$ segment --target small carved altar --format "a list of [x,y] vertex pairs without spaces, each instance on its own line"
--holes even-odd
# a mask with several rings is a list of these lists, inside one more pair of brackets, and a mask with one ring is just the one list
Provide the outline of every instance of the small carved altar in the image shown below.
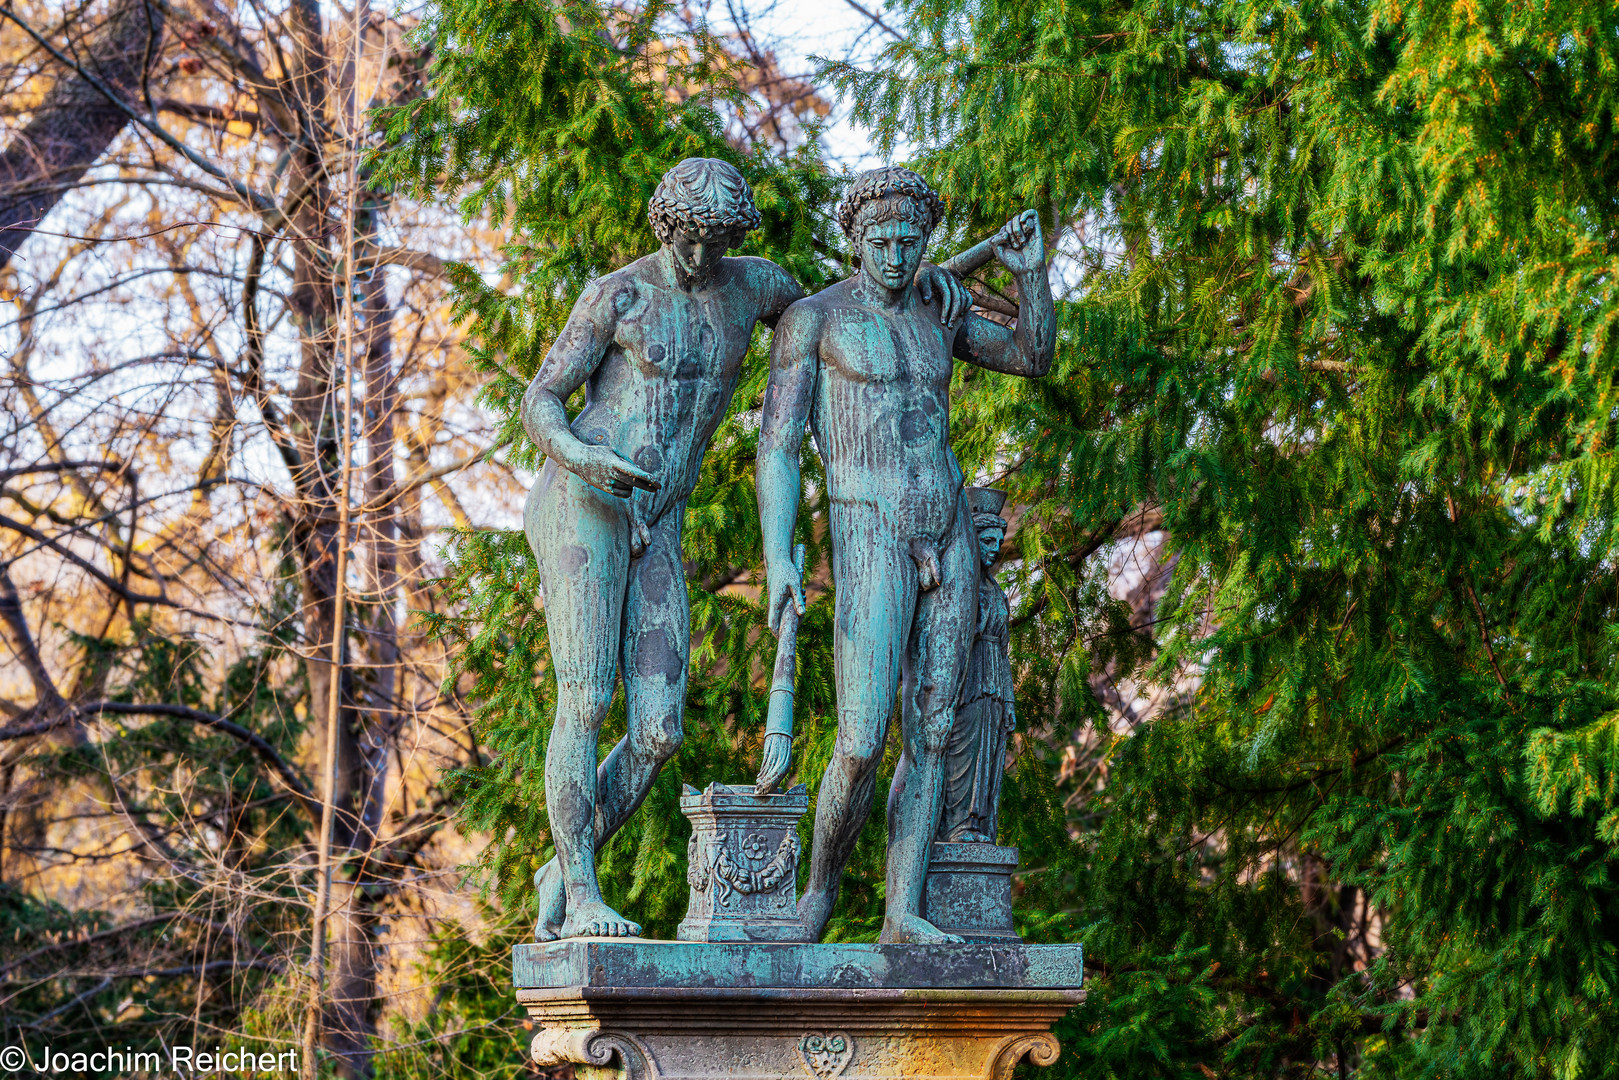
[[688,846],[688,880],[690,900],[687,915],[677,929],[677,939],[684,941],[794,941],[803,933],[796,916],[796,877],[800,853],[797,824],[808,808],[808,797],[802,784],[785,794],[757,795],[752,789],[714,783],[701,793],[687,785],[681,800],[681,810],[694,826]]
[[1022,1059],[1050,1066],[1060,1053],[1049,1027],[1082,999],[1082,946],[967,943],[948,945],[710,943],[578,938],[517,946],[512,957],[517,996],[539,1028],[532,1042],[532,1056],[540,1066],[572,1062],[582,1080],[706,1080],[727,1076],[745,1080],[868,1080],[956,1080],[967,1077],[1006,1080]]

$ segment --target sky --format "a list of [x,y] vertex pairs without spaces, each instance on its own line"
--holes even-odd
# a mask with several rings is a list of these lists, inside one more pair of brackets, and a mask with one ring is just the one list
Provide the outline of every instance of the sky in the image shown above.
[[[785,74],[812,76],[816,66],[810,57],[869,63],[892,38],[847,0],[768,0],[763,4],[754,4],[750,20],[757,38],[767,47],[773,49]],[[857,171],[889,163],[876,154],[866,130],[850,121],[848,102],[837,102],[822,137],[828,157]],[[723,0],[715,0],[708,15],[715,27],[734,24]],[[884,16],[881,0],[859,0],[864,7],[893,26],[893,18]],[[899,147],[895,155],[903,159],[904,147]]]

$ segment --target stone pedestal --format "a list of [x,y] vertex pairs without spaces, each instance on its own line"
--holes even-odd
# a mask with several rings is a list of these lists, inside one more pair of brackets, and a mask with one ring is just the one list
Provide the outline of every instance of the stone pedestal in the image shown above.
[[662,942],[633,939],[574,939],[515,947],[513,961],[518,998],[540,1027],[532,1042],[532,1056],[541,1066],[572,1062],[585,1080],[706,1080],[723,1077],[745,1080],[900,1080],[1008,1080],[1021,1059],[1050,1066],[1060,1050],[1048,1028],[1084,997],[1080,945],[839,945]]
[[932,846],[924,896],[923,916],[938,928],[976,942],[1020,942],[1013,921],[1011,876],[1018,866],[1018,849],[987,843],[935,842]]
[[714,783],[701,793],[687,785],[680,801],[682,813],[692,822],[693,832],[688,844],[689,907],[685,918],[676,929],[679,941],[706,942],[754,941],[772,942],[802,939],[803,929],[796,917],[796,879],[800,849],[796,828],[809,803],[802,784],[784,794],[756,795],[751,787],[735,787]]

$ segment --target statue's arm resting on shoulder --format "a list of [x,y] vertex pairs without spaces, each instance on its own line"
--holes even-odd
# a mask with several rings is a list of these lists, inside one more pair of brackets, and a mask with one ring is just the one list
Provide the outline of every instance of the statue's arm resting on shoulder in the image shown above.
[[768,269],[764,285],[766,296],[759,321],[773,330],[778,326],[785,311],[806,295],[802,287],[786,270],[775,264],[766,262]]
[[612,303],[600,281],[589,284],[576,302],[565,327],[551,347],[525,394],[521,413],[525,430],[546,457],[600,489],[625,498],[634,487],[654,491],[661,486],[654,478],[607,447],[586,443],[574,436],[563,403],[597,370],[613,337]]
[[800,452],[819,367],[820,314],[812,304],[800,302],[789,308],[778,323],[773,340],[769,376],[764,399],[757,459],[757,494],[768,582],[769,626],[776,632],[786,603],[792,603],[801,615],[805,605],[801,575],[792,558],[793,536],[801,495]]
[[956,335],[954,353],[957,358],[987,369],[1027,377],[1041,377],[1049,372],[1055,351],[1055,308],[1048,277],[1038,216],[1029,211],[1015,217],[990,240],[995,254],[1017,280],[1020,305],[1015,328],[1011,329],[973,314],[968,317]]

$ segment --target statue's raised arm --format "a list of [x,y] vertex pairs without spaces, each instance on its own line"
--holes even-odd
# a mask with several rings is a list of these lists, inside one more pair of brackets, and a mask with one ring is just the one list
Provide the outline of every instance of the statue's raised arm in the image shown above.
[[954,342],[953,354],[959,359],[995,371],[1037,378],[1048,373],[1054,356],[1055,338],[1055,313],[1044,254],[1043,237],[1038,215],[1026,210],[1012,218],[987,242],[991,251],[1011,273],[1018,286],[1019,307],[1014,329],[972,314],[963,322]]

